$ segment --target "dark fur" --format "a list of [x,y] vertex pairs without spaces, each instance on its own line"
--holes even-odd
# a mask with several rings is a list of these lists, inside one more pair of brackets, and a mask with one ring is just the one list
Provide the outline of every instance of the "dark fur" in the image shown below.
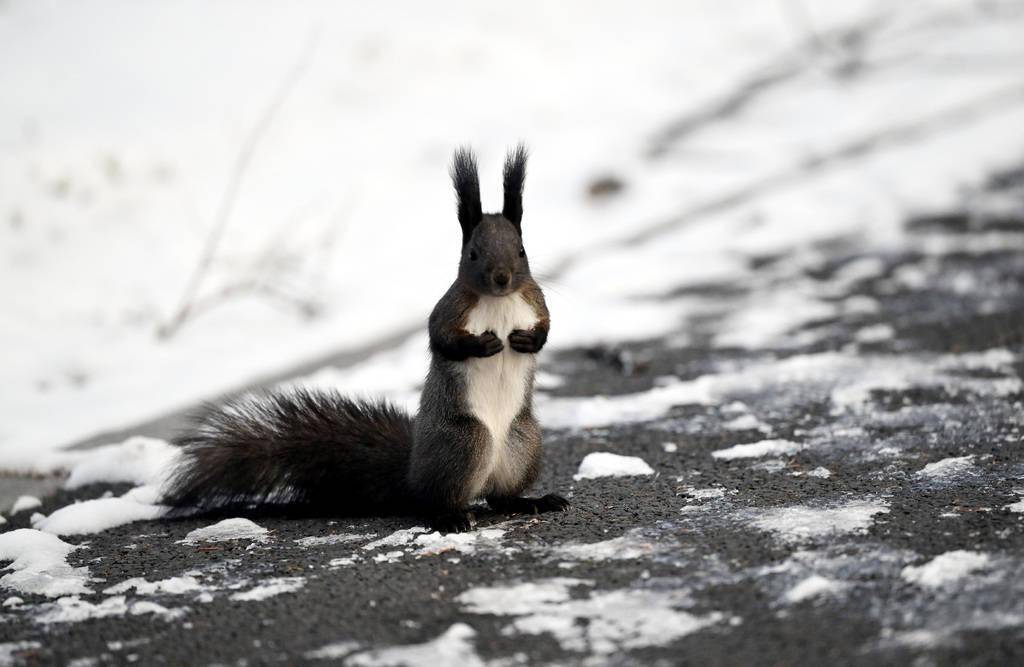
[[406,481],[414,422],[406,413],[387,403],[354,401],[334,392],[300,390],[246,397],[206,411],[196,418],[194,428],[176,441],[183,449],[183,459],[165,487],[164,502],[173,506],[209,510],[280,505],[362,515],[388,514],[409,509],[409,492]]
[[387,403],[355,401],[333,392],[296,391],[245,398],[208,411],[197,420],[196,428],[176,441],[183,449],[183,459],[166,486],[164,500],[178,512],[236,510],[264,511],[269,507],[289,507],[302,512],[343,516],[405,514],[430,515],[436,530],[468,530],[474,478],[491,507],[505,512],[536,512],[568,509],[568,503],[560,497],[522,498],[521,494],[537,480],[541,461],[541,430],[532,412],[532,376],[523,406],[511,425],[506,450],[514,475],[485,476],[489,468],[479,467],[493,443],[489,431],[471,412],[467,398],[466,360],[495,356],[507,344],[490,331],[476,336],[465,331],[468,316],[481,297],[503,297],[518,291],[539,318],[533,330],[510,332],[507,343],[516,354],[536,354],[546,342],[550,320],[542,292],[532,278],[521,238],[522,197],[526,152],[521,145],[508,154],[504,171],[504,206],[502,214],[482,214],[475,157],[466,148],[455,152],[451,174],[458,201],[458,218],[463,231],[463,246],[458,277],[436,306],[429,320],[431,363],[415,419]]

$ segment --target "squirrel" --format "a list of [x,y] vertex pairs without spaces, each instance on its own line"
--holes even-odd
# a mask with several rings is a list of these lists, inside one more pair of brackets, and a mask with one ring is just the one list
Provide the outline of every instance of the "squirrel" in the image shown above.
[[463,239],[457,278],[429,315],[430,365],[415,417],[387,402],[356,400],[333,392],[302,389],[247,396],[204,411],[192,429],[175,439],[182,451],[163,488],[163,503],[179,514],[274,509],[349,516],[417,515],[428,518],[434,530],[457,533],[473,528],[469,504],[483,497],[496,512],[531,513],[568,510],[571,504],[560,495],[522,496],[538,477],[542,455],[542,433],[531,408],[537,354],[547,342],[550,320],[542,289],[532,277],[522,237],[522,199],[528,153],[522,144],[508,152],[503,169],[503,207],[500,213],[483,214],[476,159],[468,148],[456,149],[450,169]]

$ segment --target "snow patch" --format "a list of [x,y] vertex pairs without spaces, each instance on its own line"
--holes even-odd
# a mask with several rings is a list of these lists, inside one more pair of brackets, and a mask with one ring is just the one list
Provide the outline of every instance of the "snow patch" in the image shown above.
[[676,608],[682,603],[678,594],[640,589],[627,589],[607,591],[588,591],[587,597],[572,597],[569,589],[592,586],[593,582],[566,578],[555,578],[526,583],[473,588],[455,598],[470,613],[515,617],[502,633],[509,635],[552,635],[565,650],[603,655],[651,646],[664,645],[722,620],[723,615],[718,613],[697,616]]
[[760,530],[772,533],[778,538],[787,543],[798,543],[817,538],[838,534],[863,533],[872,525],[874,515],[889,512],[888,505],[881,501],[863,500],[849,502],[834,507],[822,508],[806,506],[795,506],[749,511],[748,516],[749,522]]
[[304,547],[331,545],[360,541],[372,538],[377,535],[373,533],[367,534],[346,534],[342,533],[322,536],[312,536],[300,538],[293,541],[298,545]]
[[230,596],[230,599],[236,601],[261,601],[282,594],[295,592],[303,588],[306,582],[305,578],[301,577],[286,577],[282,578],[273,578],[247,591],[235,593]]
[[764,440],[753,443],[736,445],[728,448],[712,452],[712,457],[718,459],[729,460],[745,458],[757,458],[771,455],[778,456],[796,453],[805,447],[801,444],[786,440],[774,439],[772,440]]
[[640,457],[626,456],[605,452],[588,453],[582,461],[577,472],[574,476],[575,480],[599,478],[603,477],[640,476],[654,474],[654,470]]
[[411,543],[418,534],[426,533],[430,532],[428,528],[420,526],[416,526],[406,529],[400,529],[384,537],[364,545],[361,549],[368,550],[372,550],[387,546],[392,546],[405,545]]
[[57,535],[77,535],[93,533],[134,522],[158,519],[166,513],[167,508],[157,504],[159,493],[155,486],[142,486],[131,490],[119,497],[93,499],[71,504],[57,510],[47,517],[33,524],[37,529]]
[[193,576],[189,575],[177,576],[154,582],[148,582],[144,577],[131,578],[104,589],[103,593],[107,595],[116,595],[126,593],[133,590],[140,595],[167,594],[175,595],[208,590]]
[[96,605],[73,595],[73,597],[63,597],[50,604],[40,608],[40,612],[36,617],[36,621],[43,624],[66,623],[75,623],[91,619],[123,616],[127,614],[136,615],[154,614],[169,621],[180,617],[184,613],[184,609],[169,609],[152,602],[142,601],[129,604],[124,596],[109,597]]
[[918,476],[935,480],[949,481],[957,477],[972,471],[974,469],[973,460],[974,456],[968,456],[947,458],[936,462],[930,463],[916,473]]
[[13,515],[25,511],[34,509],[39,507],[43,504],[37,497],[26,495],[22,495],[16,499],[10,510],[10,514]]
[[177,543],[184,543],[193,544],[201,542],[215,542],[237,540],[247,540],[262,541],[268,538],[269,531],[248,519],[242,518],[232,518],[223,520],[213,525],[193,530],[187,534],[185,538]]
[[99,483],[133,483],[139,485],[159,485],[179,455],[180,450],[163,440],[135,435],[121,443],[104,446],[89,450],[71,466],[69,474],[64,484],[65,488],[74,489],[88,484]]
[[86,586],[89,576],[88,567],[71,567],[67,561],[68,555],[79,547],[64,542],[56,536],[33,529],[19,529],[0,534],[0,561],[14,561],[4,569],[13,571],[0,578],[0,585],[25,593],[44,595],[50,597],[90,593],[90,589]]
[[498,528],[490,528],[469,532],[444,534],[433,532],[419,535],[414,539],[413,544],[420,548],[414,553],[418,556],[431,556],[453,551],[461,553],[472,553],[480,546],[496,546],[506,530]]
[[[345,661],[345,665],[355,665],[365,667],[390,667],[396,665],[450,665],[464,667],[483,667],[485,663],[477,656],[473,640],[477,632],[466,623],[455,623],[446,631],[434,639],[424,643],[378,649],[352,655]],[[314,655],[309,657],[335,657]]]
[[908,566],[903,569],[901,575],[907,581],[928,588],[939,588],[946,584],[958,581],[975,571],[987,567],[992,560],[987,554],[963,550],[955,550],[940,555],[920,566]]
[[645,558],[649,557],[667,546],[658,544],[654,541],[644,536],[641,530],[635,529],[619,537],[592,543],[567,544],[555,547],[551,550],[552,555],[571,560],[599,561],[614,560],[627,560]]
[[797,603],[805,600],[823,595],[837,592],[841,590],[845,587],[842,583],[817,575],[811,575],[801,581],[788,591],[786,593],[784,597],[787,602],[792,603]]

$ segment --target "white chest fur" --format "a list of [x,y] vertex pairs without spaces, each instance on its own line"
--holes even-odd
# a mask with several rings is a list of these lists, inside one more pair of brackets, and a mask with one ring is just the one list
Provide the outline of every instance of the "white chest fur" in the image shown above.
[[514,329],[531,329],[537,322],[536,312],[518,293],[503,297],[482,297],[470,313],[465,328],[470,333],[478,335],[491,330],[501,339],[505,347],[500,353],[486,358],[474,358],[466,361],[467,400],[470,411],[487,427],[491,436],[491,446],[484,458],[475,483],[476,493],[484,492],[488,486],[501,485],[501,475],[511,474],[507,439],[512,422],[523,406],[535,366],[535,355],[517,352],[511,349],[508,342],[508,334]]

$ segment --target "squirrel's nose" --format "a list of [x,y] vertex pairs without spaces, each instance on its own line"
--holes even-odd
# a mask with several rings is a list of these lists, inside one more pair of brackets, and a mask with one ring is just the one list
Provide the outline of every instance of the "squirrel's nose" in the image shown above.
[[494,273],[493,278],[495,284],[501,287],[504,287],[508,285],[510,281],[510,274],[507,272],[499,271]]

